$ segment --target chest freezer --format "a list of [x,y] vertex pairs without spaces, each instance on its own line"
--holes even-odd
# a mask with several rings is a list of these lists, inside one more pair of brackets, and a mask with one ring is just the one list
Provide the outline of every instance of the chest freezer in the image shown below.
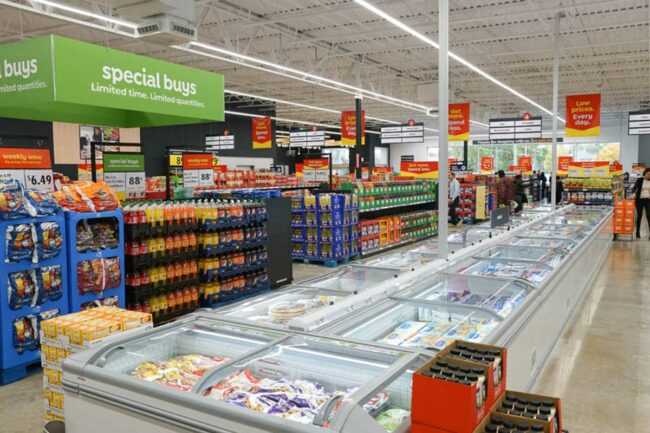
[[371,268],[354,265],[347,265],[331,273],[304,281],[299,284],[302,286],[321,289],[334,290],[352,293],[358,293],[383,285],[390,287],[394,290],[398,289],[396,283],[391,284],[392,280],[396,279],[399,273],[391,269],[385,269]]
[[322,332],[358,341],[378,343],[382,345],[412,349],[438,351],[456,339],[473,342],[483,342],[502,323],[502,318],[487,309],[462,305],[445,305],[423,300],[395,298],[390,298],[353,316],[348,317],[327,328]]
[[448,269],[450,273],[457,273],[465,275],[469,275],[517,279],[524,281],[534,286],[538,286],[551,275],[553,268],[542,263],[519,259],[479,258],[475,257],[464,260]]
[[490,259],[506,259],[525,260],[542,263],[555,269],[568,254],[563,251],[540,247],[513,245],[497,245],[483,250],[475,257]]
[[400,251],[391,253],[375,258],[363,262],[360,266],[382,269],[387,269],[399,272],[403,272],[415,269],[420,266],[428,263],[438,258],[437,252],[418,251],[414,251]]
[[546,239],[551,239],[564,240],[573,242],[577,245],[582,241],[587,238],[588,234],[584,231],[578,232],[568,229],[561,230],[545,228],[539,227],[541,228],[529,228],[519,233],[516,237],[517,238]]
[[[409,422],[412,374],[426,359],[416,353],[318,336],[266,332],[219,322],[212,318],[195,315],[176,323],[164,326],[138,336],[116,341],[69,357],[64,364],[63,384],[65,399],[66,432],[75,433],[106,433],[118,431],[136,431],[140,433],[216,432],[263,433],[381,433],[407,430]],[[191,378],[182,388],[150,379],[165,376],[176,385],[176,377]],[[192,359],[184,358],[171,366],[173,360],[188,351],[195,355]],[[200,353],[205,359],[196,360]]]
[[451,234],[448,237],[448,241],[450,242],[466,244],[474,244],[481,241],[491,238],[503,232],[504,230],[500,228],[470,228],[464,231]]
[[446,304],[459,304],[486,308],[505,319],[520,308],[525,301],[534,295],[532,288],[528,285],[520,282],[506,279],[477,277],[473,276],[441,274],[421,281],[415,282],[395,294],[393,298],[433,301]]
[[556,238],[539,238],[521,237],[517,236],[511,240],[510,239],[511,245],[515,246],[536,247],[542,247],[546,248],[559,249],[563,251],[568,252],[575,248],[577,244],[576,242],[569,240],[562,239]]
[[[414,247],[409,249],[408,252],[427,254],[434,254],[439,258],[438,250],[439,246],[438,244],[438,240],[431,239],[424,241],[418,242]],[[467,245],[462,242],[456,242],[448,241],[448,252],[455,252],[465,247]]]

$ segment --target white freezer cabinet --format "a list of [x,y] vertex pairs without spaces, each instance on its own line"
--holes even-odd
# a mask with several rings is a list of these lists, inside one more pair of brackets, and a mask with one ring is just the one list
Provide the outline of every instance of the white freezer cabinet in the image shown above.
[[326,337],[268,331],[219,321],[205,316],[195,315],[175,323],[72,356],[64,364],[63,386],[65,395],[66,430],[70,433],[113,433],[117,431],[136,431],[140,433],[202,432],[273,433],[366,433],[404,432],[408,430],[411,401],[411,376],[427,359],[420,354]]
[[480,252],[475,257],[484,259],[517,260],[525,260],[533,262],[538,262],[551,267],[555,269],[568,254],[561,249],[557,250],[541,247],[514,245],[498,245],[487,248]]
[[399,272],[405,272],[412,271],[423,265],[432,262],[438,258],[437,252],[429,252],[425,250],[423,251],[400,251],[391,253],[359,263],[358,266],[368,267],[382,269],[387,269]]
[[385,285],[389,291],[397,290],[398,284],[392,281],[397,278],[399,273],[392,269],[380,269],[354,265],[348,265],[328,274],[300,282],[301,286],[322,289],[342,291],[353,293],[358,293],[381,285]]
[[541,285],[552,273],[553,267],[542,263],[529,260],[520,259],[496,258],[488,258],[473,257],[464,260],[448,268],[446,272],[467,275],[493,277],[511,279],[522,281],[536,287]]
[[506,230],[502,228],[480,228],[470,228],[460,232],[454,233],[448,236],[448,242],[457,243],[468,245],[475,244],[491,238],[504,232]]

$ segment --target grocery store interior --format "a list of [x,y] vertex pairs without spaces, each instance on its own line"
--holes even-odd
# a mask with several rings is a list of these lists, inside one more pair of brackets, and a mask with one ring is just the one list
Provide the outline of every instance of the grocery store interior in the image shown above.
[[186,433],[607,433],[650,432],[650,166],[650,0],[549,0],[0,0],[0,433]]

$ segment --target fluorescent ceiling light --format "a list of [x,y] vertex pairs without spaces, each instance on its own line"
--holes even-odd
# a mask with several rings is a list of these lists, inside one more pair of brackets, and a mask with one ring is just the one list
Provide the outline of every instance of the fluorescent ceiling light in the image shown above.
[[51,1],[49,0],[29,0],[33,3],[37,3],[46,6],[91,18],[107,22],[124,27],[133,29],[137,29],[137,24],[127,21],[100,14],[95,13],[79,8],[74,7],[69,5]]
[[[512,88],[453,52],[449,51],[448,56],[497,85],[530,104],[552,116],[554,113],[541,105]],[[439,50],[439,46],[436,42],[397,19],[388,14],[364,0],[353,0],[358,4],[389,22],[427,44]],[[558,116],[559,121],[566,123],[562,117]]]

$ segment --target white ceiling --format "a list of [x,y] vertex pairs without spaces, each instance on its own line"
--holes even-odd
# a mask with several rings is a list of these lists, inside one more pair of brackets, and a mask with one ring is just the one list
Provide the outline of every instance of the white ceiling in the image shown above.
[[[552,108],[553,17],[559,10],[567,13],[561,24],[560,113],[564,113],[563,95],[601,92],[605,117],[640,108],[642,101],[650,101],[650,0],[450,0],[450,49],[508,85],[547,108]],[[194,7],[199,41],[404,100],[435,107],[436,100],[418,100],[418,86],[437,81],[437,50],[349,0],[197,0]],[[225,75],[228,89],[341,110],[354,109],[353,95],[295,80],[233,63],[197,55],[116,34],[110,30],[91,28],[45,16],[49,11],[28,0],[0,0],[0,44],[44,34],[55,33],[200,68],[221,72]],[[453,60],[450,64],[450,102],[472,102],[472,118],[485,123],[491,117],[518,115],[526,111],[538,115],[540,111]],[[374,5],[437,42],[437,0],[372,0]],[[425,119],[425,115],[386,103],[363,99],[367,115],[394,120]],[[336,121],[339,116],[280,104],[277,111],[279,117],[315,121]],[[135,1],[66,1],[70,4],[101,14],[119,15],[111,6],[120,7]],[[61,12],[101,27],[105,23]],[[436,120],[429,117],[428,124],[435,127]],[[550,126],[550,115],[544,118]]]

